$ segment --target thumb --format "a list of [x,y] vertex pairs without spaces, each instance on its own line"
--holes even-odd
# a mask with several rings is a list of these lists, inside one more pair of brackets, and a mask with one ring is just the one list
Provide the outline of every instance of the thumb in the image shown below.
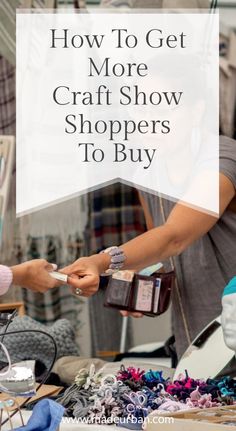
[[46,267],[47,271],[51,272],[52,271],[56,271],[57,269],[57,264],[51,263],[53,264],[51,264],[47,262],[45,269]]
[[[73,265],[69,265],[59,270],[59,272],[63,272],[62,273],[67,275],[70,276],[73,272]],[[76,278],[76,275],[75,276]]]
[[80,280],[78,276],[74,274],[72,274],[68,276],[68,280],[67,283],[71,286],[75,288],[76,288],[80,287],[80,283],[79,279]]

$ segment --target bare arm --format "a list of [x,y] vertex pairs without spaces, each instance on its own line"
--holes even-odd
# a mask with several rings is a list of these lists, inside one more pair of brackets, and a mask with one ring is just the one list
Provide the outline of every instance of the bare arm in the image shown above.
[[[206,213],[200,212],[179,203],[174,207],[169,216],[166,223],[143,234],[123,245],[122,248],[127,256],[126,267],[143,267],[182,253],[186,248],[209,231],[219,219]],[[220,173],[220,216],[221,216],[235,195],[235,190],[233,185],[229,179]]]
[[[197,211],[179,203],[177,203],[171,212],[165,224],[159,227],[154,228],[130,241],[121,246],[126,256],[125,268],[141,268],[166,259],[172,256],[178,255],[186,249],[190,245],[209,231],[217,222],[217,218],[203,212]],[[107,254],[102,254],[80,259],[62,271],[68,274],[76,274],[82,277],[81,279],[69,279],[72,285],[85,290],[85,296],[89,296],[97,290],[98,278],[99,273],[103,272],[109,267],[110,258]],[[235,189],[231,181],[224,175],[220,173],[220,217],[235,196]]]

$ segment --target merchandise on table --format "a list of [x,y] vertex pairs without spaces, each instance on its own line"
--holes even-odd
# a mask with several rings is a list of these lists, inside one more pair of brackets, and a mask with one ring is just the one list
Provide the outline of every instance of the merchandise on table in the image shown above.
[[[57,359],[69,355],[78,356],[79,350],[75,340],[75,332],[69,321],[65,319],[59,319],[54,324],[49,327],[42,324],[27,316],[20,317],[16,316],[10,324],[8,328],[8,332],[15,331],[22,331],[22,334],[8,335],[4,335],[4,343],[10,354],[12,362],[17,362],[26,359],[40,360],[46,367],[50,366],[52,361],[53,349],[52,341],[47,337],[47,333],[52,336],[56,343],[57,347]],[[27,330],[41,330],[46,334],[32,333],[27,333]],[[0,354],[0,360],[5,360],[4,355]],[[4,333],[4,327],[2,331]]]
[[131,367],[126,368],[122,365],[120,370],[116,375],[110,374],[103,376],[101,372],[95,372],[95,367],[91,366],[90,373],[86,370],[81,369],[75,379],[75,383],[65,391],[63,395],[58,398],[58,402],[65,407],[65,415],[70,417],[79,418],[87,418],[87,423],[112,423],[121,424],[136,423],[138,429],[140,428],[146,417],[155,410],[159,412],[172,412],[199,408],[204,409],[236,404],[236,382],[228,377],[223,378],[218,380],[214,379],[193,379],[189,377],[187,371],[185,376],[179,376],[179,379],[172,382],[169,378],[164,379],[161,371],[155,371],[151,370],[147,372]]
[[[234,431],[236,426],[236,405],[232,406],[224,406],[206,409],[205,410],[199,409],[193,409],[186,411],[178,411],[174,413],[161,413],[161,423],[163,423],[162,427],[163,431],[172,431],[174,426],[174,431],[187,431],[191,430],[198,431]],[[156,431],[157,427],[156,423],[158,423],[158,412],[153,412],[149,417],[144,426],[145,431]],[[164,419],[169,417],[169,419]]]

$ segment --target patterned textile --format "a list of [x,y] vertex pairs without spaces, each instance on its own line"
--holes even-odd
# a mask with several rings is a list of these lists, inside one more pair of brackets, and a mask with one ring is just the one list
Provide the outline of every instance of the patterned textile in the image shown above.
[[[79,316],[82,304],[81,300],[71,295],[70,288],[67,286],[61,286],[58,288],[50,290],[43,294],[39,293],[35,293],[25,289],[23,291],[23,298],[27,314],[41,323],[49,324],[60,318],[67,318],[76,328],[79,323]],[[37,258],[45,258],[52,263],[56,262],[60,267],[67,263],[72,262],[79,257],[82,251],[81,245],[81,241],[78,234],[69,235],[67,244],[65,244],[60,235],[47,235],[39,237],[34,237],[28,236],[26,248],[23,250],[19,244],[17,250],[19,260],[29,260]],[[67,254],[68,260],[64,261],[63,259],[63,255]],[[26,251],[26,259],[21,257],[25,255],[25,249]]]
[[194,8],[198,9],[199,8],[204,8],[209,9],[209,0],[101,0],[101,6],[105,8],[106,7],[120,7],[143,8],[158,8],[169,9],[169,8],[173,9],[180,8],[185,9]]
[[[23,332],[19,334],[5,335],[4,338],[4,344],[8,350],[13,363],[27,359],[40,360],[45,366],[49,367],[52,361],[54,352],[52,340],[44,334],[36,333]],[[27,316],[22,317],[15,317],[9,326],[7,332],[16,331],[40,330],[52,336],[56,343],[57,347],[57,359],[67,356],[78,356],[79,350],[75,340],[75,333],[69,321],[65,319],[58,320],[48,328]],[[3,352],[0,352],[0,360],[4,361],[5,357]],[[4,326],[0,333],[4,333]]]
[[[90,209],[89,220],[87,228],[87,237],[89,253],[99,252],[100,250],[113,245],[119,245],[131,239],[145,231],[145,223],[142,209],[140,205],[138,195],[136,190],[123,184],[117,183],[89,194],[89,205]],[[95,296],[91,297],[89,303],[90,319],[92,343],[92,355],[97,355],[99,351],[119,351],[122,321],[122,316],[115,310],[103,307],[105,294],[101,284],[99,292]],[[131,333],[129,328],[128,345],[131,341]]]
[[15,111],[15,69],[4,57],[0,56],[0,135],[14,135],[15,133],[16,112]]
[[15,8],[19,5],[19,1],[15,0],[2,0],[0,3],[0,52],[11,64],[15,65]]
[[[15,96],[15,69],[4,57],[0,56],[0,135],[15,135],[16,121]],[[16,221],[15,214],[15,174],[13,171],[10,189],[8,207],[4,218],[3,237],[1,252],[1,263],[8,264],[12,262],[13,243],[14,233],[14,225]]]
[[145,228],[145,223],[142,209],[139,200],[137,191],[131,187],[118,183],[111,186],[105,187],[89,194],[90,213],[89,218],[90,251],[95,253],[109,246],[121,244],[144,232]]
[[235,119],[236,107],[236,33],[233,29],[230,33],[229,37],[225,37],[221,34],[221,41],[220,46],[221,50],[220,63],[220,128],[222,133],[227,136],[232,137],[236,137],[236,123]]
[[15,51],[16,47],[15,38],[16,16],[16,9],[19,8],[27,9],[28,8],[53,8],[56,4],[56,0],[1,0],[0,5],[0,54],[4,56],[12,65],[15,65]]
[[[83,242],[81,238],[85,223],[86,211],[86,199],[74,199],[67,202],[18,219],[15,215],[15,172],[13,172],[11,185],[10,196],[3,227],[3,241],[1,251],[1,264],[12,265],[30,259],[40,257],[45,258],[60,265],[71,263],[81,255]],[[76,326],[78,325],[81,306],[81,302],[72,296],[68,287],[63,286],[45,294],[35,293],[28,290],[21,290],[28,315],[43,323],[49,323],[61,317],[66,317]],[[16,121],[15,98],[15,68],[4,58],[0,56],[0,134],[15,134]],[[21,298],[21,293],[15,288],[10,290],[3,300],[14,301]]]

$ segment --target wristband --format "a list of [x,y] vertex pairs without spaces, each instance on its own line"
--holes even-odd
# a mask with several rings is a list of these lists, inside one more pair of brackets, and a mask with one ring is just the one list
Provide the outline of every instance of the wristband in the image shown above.
[[108,270],[106,270],[104,274],[101,275],[108,275],[113,274],[113,273],[118,271],[122,268],[123,268],[126,257],[123,251],[120,247],[114,246],[113,246],[101,251],[100,253],[104,253],[109,254],[109,255],[111,258],[110,264]]

